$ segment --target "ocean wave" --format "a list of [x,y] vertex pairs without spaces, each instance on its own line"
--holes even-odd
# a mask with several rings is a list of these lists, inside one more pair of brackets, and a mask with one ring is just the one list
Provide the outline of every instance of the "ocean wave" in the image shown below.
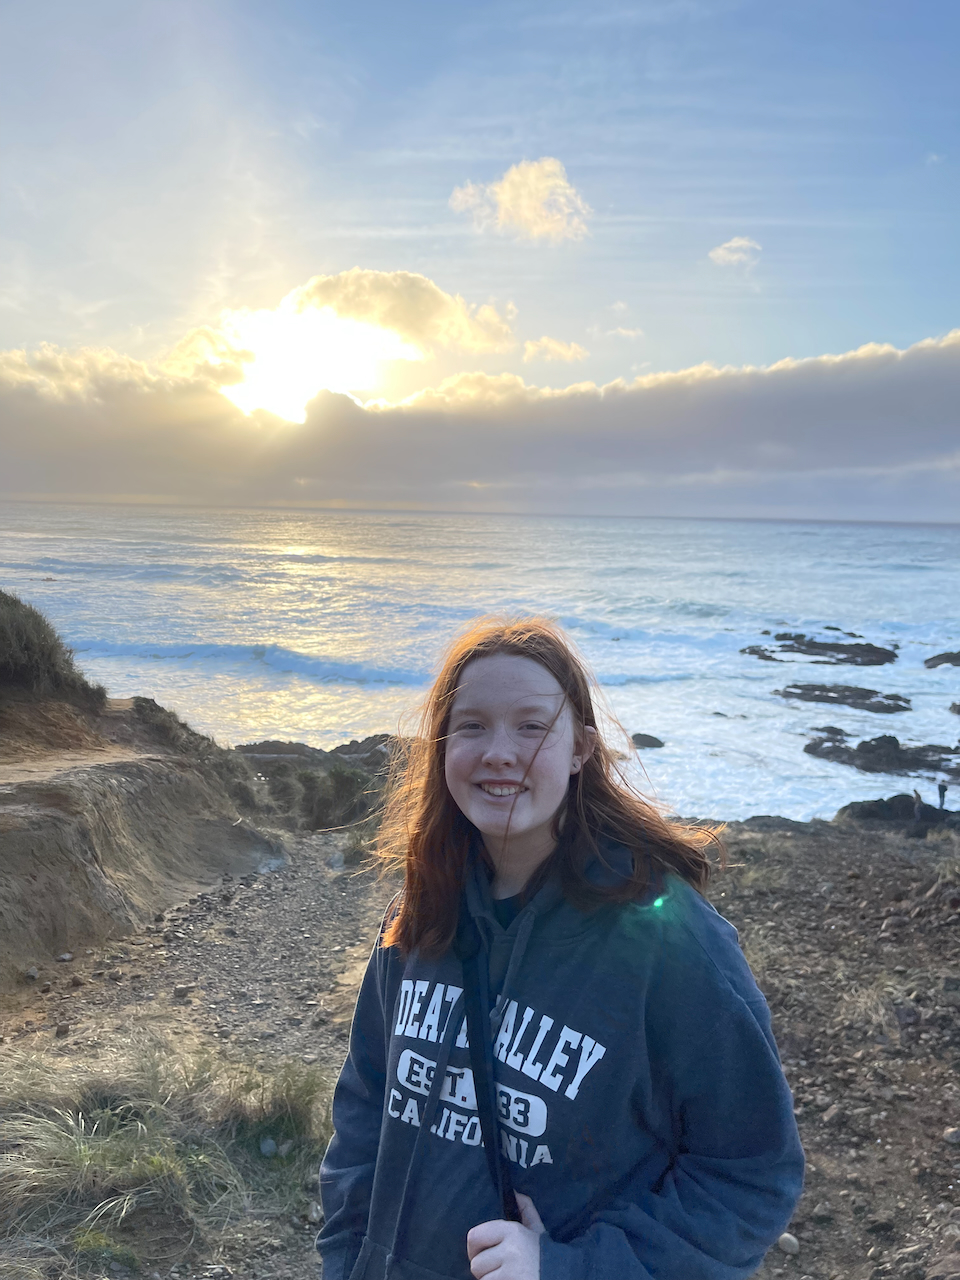
[[366,684],[374,683],[410,685],[422,685],[429,677],[428,672],[375,666],[359,662],[308,654],[272,645],[214,644],[162,644],[111,642],[99,639],[76,639],[70,641],[71,647],[78,657],[90,659],[132,658],[150,661],[235,664],[249,663],[262,665],[279,674],[292,674],[326,683],[344,682]]

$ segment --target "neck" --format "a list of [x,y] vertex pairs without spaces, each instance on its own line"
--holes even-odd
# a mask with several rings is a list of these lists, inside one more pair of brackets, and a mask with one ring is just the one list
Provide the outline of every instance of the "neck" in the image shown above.
[[492,837],[484,836],[484,844],[495,870],[491,888],[494,899],[498,900],[514,896],[522,891],[533,875],[550,856],[556,847],[556,842],[552,836],[528,841],[510,841],[505,845]]

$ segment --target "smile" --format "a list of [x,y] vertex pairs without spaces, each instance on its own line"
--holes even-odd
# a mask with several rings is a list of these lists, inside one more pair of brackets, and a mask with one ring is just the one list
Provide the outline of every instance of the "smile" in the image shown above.
[[505,784],[482,783],[477,784],[484,793],[496,797],[507,797],[516,795],[528,789],[520,784]]

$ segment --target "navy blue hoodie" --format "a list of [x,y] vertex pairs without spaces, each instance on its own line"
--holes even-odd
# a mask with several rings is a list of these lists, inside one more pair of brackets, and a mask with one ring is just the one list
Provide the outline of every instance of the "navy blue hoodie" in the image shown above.
[[[565,900],[556,881],[549,882],[504,930],[495,919],[486,873],[476,866],[467,887],[467,904],[483,939],[497,1003],[491,1015],[501,1144],[516,1190],[530,1195],[547,1229],[541,1240],[541,1280],[738,1280],[751,1274],[788,1222],[802,1187],[803,1159],[787,1085],[781,1069],[766,1005],[737,944],[736,931],[694,889],[670,876],[644,900],[583,913]],[[472,1226],[502,1216],[484,1154],[464,1018],[462,965],[452,953],[431,961],[377,945],[371,957],[357,1003],[350,1046],[332,1104],[335,1133],[321,1167],[321,1192],[326,1221],[318,1240],[325,1280],[471,1280],[464,1237]],[[608,846],[605,862],[627,857],[626,850]]]

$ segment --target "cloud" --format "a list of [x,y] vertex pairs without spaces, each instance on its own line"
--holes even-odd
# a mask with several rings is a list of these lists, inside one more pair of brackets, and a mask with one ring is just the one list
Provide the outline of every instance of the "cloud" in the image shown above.
[[523,362],[527,363],[538,358],[548,361],[557,361],[570,362],[585,359],[590,354],[584,348],[575,342],[566,343],[548,336],[544,336],[537,340],[527,340],[524,345]]
[[347,397],[323,391],[312,400],[299,427],[263,412],[243,415],[205,372],[176,373],[107,350],[0,352],[0,487],[6,494],[164,497],[196,503],[322,505],[623,514],[792,516],[955,521],[960,505],[960,452],[955,431],[960,398],[960,331],[902,350],[876,343],[839,355],[782,361],[768,367],[720,368],[708,365],[597,385],[589,380],[560,389],[531,386],[515,374],[461,373],[398,404],[359,405]]
[[607,336],[617,336],[629,339],[636,339],[644,336],[644,330],[637,328],[628,328],[620,326],[607,331]]
[[512,232],[521,238],[559,243],[565,240],[579,240],[588,234],[587,220],[592,211],[578,191],[569,183],[563,163],[552,157],[544,157],[536,161],[524,161],[509,168],[499,181],[486,185],[469,182],[453,190],[449,203],[453,211],[473,213],[475,226],[481,231],[493,226],[500,232]]
[[757,262],[762,248],[758,243],[747,237],[737,236],[710,250],[708,256],[717,266],[733,266],[737,265],[752,266]]
[[377,385],[383,366],[393,361],[418,361],[433,355],[437,347],[476,354],[508,351],[516,345],[510,324],[516,310],[509,302],[501,315],[491,303],[471,306],[459,295],[451,295],[423,275],[403,271],[387,272],[355,268],[332,276],[317,275],[285,296],[275,308],[223,311],[218,326],[202,326],[191,331],[170,351],[163,368],[176,375],[214,380],[243,411],[263,408],[292,421],[303,422],[306,404],[323,388],[347,394],[363,394]]
[[436,346],[472,352],[505,352],[515,344],[509,321],[516,315],[511,303],[502,317],[491,303],[472,307],[459,295],[450,295],[424,275],[403,271],[387,272],[355,268],[332,276],[318,275],[292,292],[285,301],[298,310],[329,307],[340,317],[357,320],[389,330],[428,353]]

